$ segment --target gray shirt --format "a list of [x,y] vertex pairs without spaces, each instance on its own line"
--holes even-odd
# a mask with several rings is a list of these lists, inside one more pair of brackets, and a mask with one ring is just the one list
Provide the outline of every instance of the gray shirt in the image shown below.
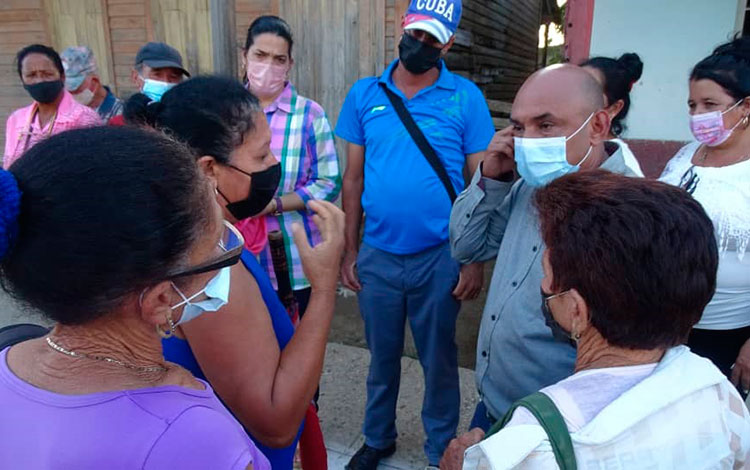
[[[540,288],[543,276],[541,257],[544,247],[539,230],[539,223],[533,200],[535,189],[521,180],[509,184],[481,176],[481,165],[475,173],[469,186],[460,194],[453,207],[450,222],[450,238],[453,257],[464,264],[497,258],[481,323],[477,347],[476,380],[480,394],[491,415],[500,419],[515,401],[572,375],[576,352],[570,344],[555,340],[542,315]],[[635,174],[626,164],[619,146],[608,142],[607,147],[610,155],[600,167],[605,170],[630,176]]]

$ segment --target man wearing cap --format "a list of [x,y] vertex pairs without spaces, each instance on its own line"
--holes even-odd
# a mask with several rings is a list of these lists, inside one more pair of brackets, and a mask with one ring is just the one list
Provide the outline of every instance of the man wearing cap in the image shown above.
[[[425,395],[422,408],[422,419],[427,437],[424,448],[430,466],[437,465],[458,424],[460,402],[455,337],[456,320],[461,300],[475,298],[483,284],[481,264],[461,266],[451,258],[448,240],[448,225],[452,201],[451,192],[460,193],[464,186],[463,171],[472,175],[495,131],[483,94],[473,83],[450,72],[442,59],[452,46],[463,8],[460,0],[413,0],[403,19],[404,32],[399,45],[399,56],[380,77],[364,78],[353,85],[344,102],[335,133],[347,142],[347,164],[343,182],[343,204],[346,215],[346,251],[342,266],[342,283],[357,293],[371,359],[367,385],[367,404],[363,429],[365,443],[345,468],[355,470],[376,469],[379,460],[394,453],[396,436],[395,418],[406,320],[408,319],[425,376]],[[442,178],[414,140],[392,103],[401,101],[421,132],[443,170]],[[359,234],[363,211],[366,215],[363,240],[360,247]]]
[[[155,101],[160,101],[164,93],[177,84],[190,77],[190,73],[183,67],[182,57],[176,49],[164,43],[156,42],[149,42],[138,51],[131,77],[133,83],[137,86],[139,91]],[[122,116],[118,116],[110,121],[110,125],[124,125],[124,120]]]
[[123,102],[112,93],[109,87],[102,85],[93,53],[90,48],[83,46],[67,48],[61,53],[61,57],[65,71],[65,86],[76,101],[95,110],[105,123],[115,116],[122,114]]

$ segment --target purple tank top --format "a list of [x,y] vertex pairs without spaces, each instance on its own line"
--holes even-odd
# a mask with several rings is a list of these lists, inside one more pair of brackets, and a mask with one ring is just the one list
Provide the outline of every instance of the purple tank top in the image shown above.
[[206,390],[197,390],[176,386],[168,386],[82,395],[63,395],[40,389],[21,380],[8,367],[6,349],[0,352],[0,468],[37,470],[46,469],[68,469],[89,470],[106,468],[112,470],[181,468],[186,469],[231,469],[243,470],[252,462],[254,470],[271,470],[268,461],[256,448],[243,429],[219,401],[208,384],[201,380]]

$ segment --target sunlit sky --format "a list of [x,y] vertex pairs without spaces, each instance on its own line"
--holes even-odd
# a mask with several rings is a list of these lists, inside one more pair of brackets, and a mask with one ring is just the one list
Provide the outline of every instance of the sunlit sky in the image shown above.
[[[551,23],[549,33],[550,46],[556,46],[560,45],[564,43],[564,37],[562,33],[558,31],[554,24]],[[541,26],[539,32],[539,48],[543,47],[544,41],[544,26]],[[558,6],[562,6],[567,0],[557,0]]]

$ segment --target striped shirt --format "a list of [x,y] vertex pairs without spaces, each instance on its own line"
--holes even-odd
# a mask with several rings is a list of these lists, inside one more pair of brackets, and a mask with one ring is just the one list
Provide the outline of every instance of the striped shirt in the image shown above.
[[[318,103],[299,95],[290,82],[276,100],[265,109],[272,135],[271,150],[281,164],[282,172],[277,197],[294,192],[306,203],[311,199],[335,201],[341,189],[341,175],[331,127],[323,109]],[[266,219],[268,231],[281,230],[288,260],[291,285],[294,290],[300,290],[311,286],[304,275],[298,251],[292,239],[292,223],[299,223],[305,228],[309,241],[313,246],[321,241],[321,236],[308,211],[291,211],[277,217],[270,215]],[[277,286],[269,246],[260,253],[260,261],[272,280],[273,286]]]

